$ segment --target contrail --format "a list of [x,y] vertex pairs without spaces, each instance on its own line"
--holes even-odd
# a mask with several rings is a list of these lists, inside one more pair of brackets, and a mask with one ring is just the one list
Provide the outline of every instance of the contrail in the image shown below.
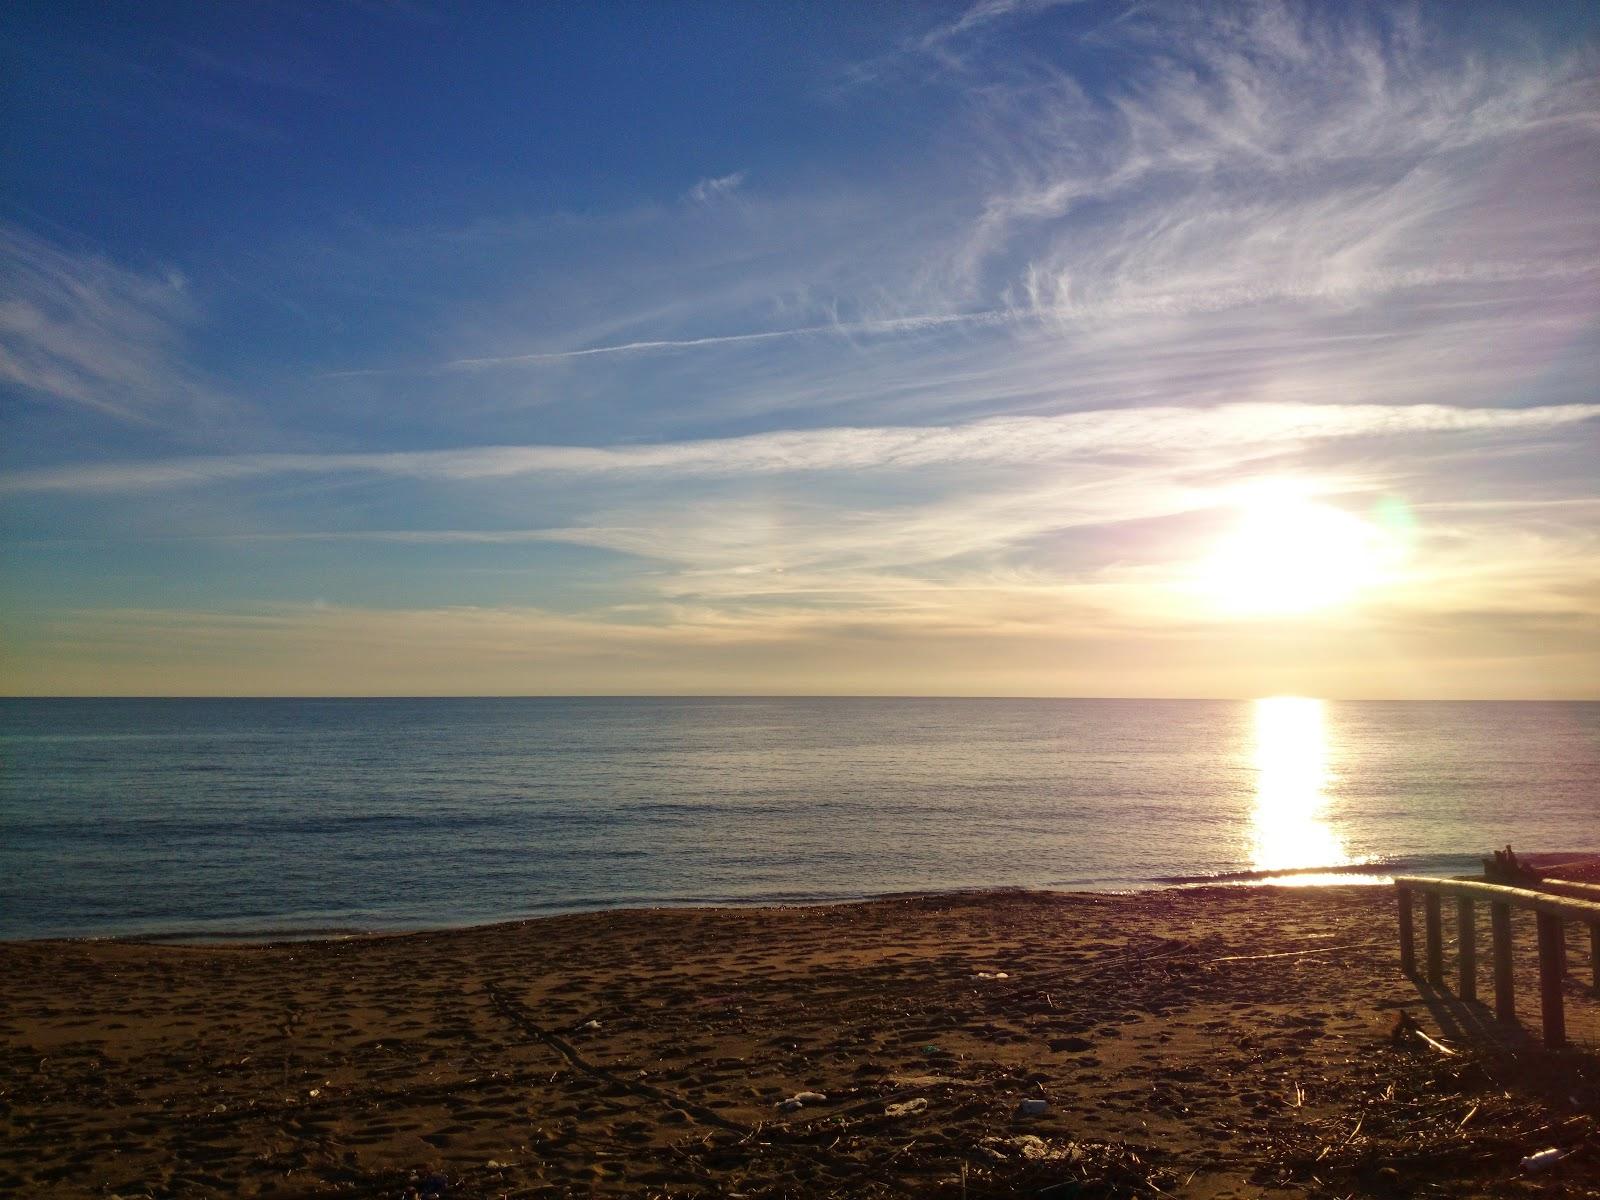
[[325,378],[336,378],[407,373],[413,370],[432,371],[465,371],[544,364],[585,358],[669,351],[820,336],[848,337],[859,334],[905,333],[963,324],[976,325],[998,325],[1015,318],[1016,314],[1007,310],[987,310],[976,312],[940,315],[922,315],[845,323],[834,323],[781,330],[680,339],[645,340],[578,349],[504,356],[478,357],[453,360],[428,368],[372,368],[326,373]]

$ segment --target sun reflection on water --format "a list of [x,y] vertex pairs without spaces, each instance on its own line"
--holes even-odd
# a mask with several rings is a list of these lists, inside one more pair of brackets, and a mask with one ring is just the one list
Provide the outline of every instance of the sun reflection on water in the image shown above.
[[1353,861],[1325,815],[1330,768],[1323,702],[1312,698],[1274,697],[1255,701],[1255,734],[1256,800],[1252,815],[1251,860],[1256,871],[1277,871],[1346,865]]

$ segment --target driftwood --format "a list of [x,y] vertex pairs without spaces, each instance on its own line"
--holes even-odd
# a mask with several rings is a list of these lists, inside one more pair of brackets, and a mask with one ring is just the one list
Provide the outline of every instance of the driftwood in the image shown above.
[[1448,1057],[1456,1056],[1459,1052],[1428,1035],[1407,1012],[1403,1011],[1398,1015],[1390,1036],[1391,1045],[1401,1046],[1412,1040],[1417,1041],[1441,1055]]

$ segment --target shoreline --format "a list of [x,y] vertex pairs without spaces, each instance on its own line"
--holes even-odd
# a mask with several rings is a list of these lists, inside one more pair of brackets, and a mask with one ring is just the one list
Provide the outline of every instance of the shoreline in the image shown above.
[[[284,925],[256,928],[229,926],[214,928],[192,924],[119,931],[0,936],[0,946],[12,944],[103,942],[161,945],[267,945],[467,930],[575,915],[687,909],[739,910],[764,908],[834,906],[919,897],[1023,894],[1123,896],[1217,888],[1304,888],[1387,887],[1397,874],[1460,874],[1454,868],[1477,867],[1479,855],[1413,855],[1345,864],[1264,869],[1239,869],[1138,880],[1075,882],[1034,886],[1002,885],[900,890],[827,896],[793,893],[765,894],[751,897],[665,898],[624,897],[618,900],[552,904],[528,911],[389,925],[327,924],[328,918],[309,918],[307,925]],[[1531,852],[1520,857],[1530,866],[1563,868],[1556,877],[1600,883],[1600,851]]]
[[[1194,1200],[1296,1195],[1396,1195],[1393,1176],[1448,1196],[1503,1196],[1518,1174],[1514,1142],[1546,1127],[1600,1155],[1600,1001],[1571,981],[1569,1032],[1588,1048],[1550,1057],[1520,1034],[1486,1040],[1475,1011],[1399,975],[1391,892],[1353,886],[1172,888],[1129,894],[1006,891],[918,894],[840,904],[608,910],[451,929],[226,946],[103,940],[0,943],[0,966],[15,983],[0,1029],[0,1189],[42,1196],[452,1196],[941,1196],[998,1196],[1060,1182],[1140,1179]],[[1461,1053],[1450,1060],[1390,1038],[1399,1012]],[[1535,979],[1519,977],[1521,1012],[1537,1032]],[[1541,1195],[1585,1195],[1554,1170]],[[1458,1156],[1414,1161],[1419,1136]],[[1420,1102],[1449,1100],[1434,1131]],[[1464,1168],[1459,1142],[1482,1152]]]
[[636,901],[630,898],[614,903],[552,908],[523,913],[462,921],[393,926],[320,926],[254,930],[228,928],[213,930],[192,927],[129,932],[0,937],[0,945],[81,944],[268,946],[473,931],[572,916],[681,911],[728,911],[831,907],[904,900],[928,900],[946,897],[1064,896],[1121,897],[1208,889],[1382,887],[1392,884],[1392,873],[1368,873],[1364,867],[1347,871],[1309,868],[1269,873],[1255,872],[1155,881],[1135,886],[1088,887],[1084,886],[1030,887],[1007,885],[852,894],[833,897],[788,896],[777,899],[762,897],[745,901],[728,898]]

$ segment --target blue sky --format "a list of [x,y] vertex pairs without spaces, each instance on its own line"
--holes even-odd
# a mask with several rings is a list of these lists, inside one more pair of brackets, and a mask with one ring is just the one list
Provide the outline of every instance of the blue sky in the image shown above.
[[1600,231],[1596,11],[1590,6],[981,3],[918,6],[12,5],[0,25],[6,171],[0,182],[0,688],[19,693],[350,693],[813,692],[1132,695],[1590,696],[1600,675]]

